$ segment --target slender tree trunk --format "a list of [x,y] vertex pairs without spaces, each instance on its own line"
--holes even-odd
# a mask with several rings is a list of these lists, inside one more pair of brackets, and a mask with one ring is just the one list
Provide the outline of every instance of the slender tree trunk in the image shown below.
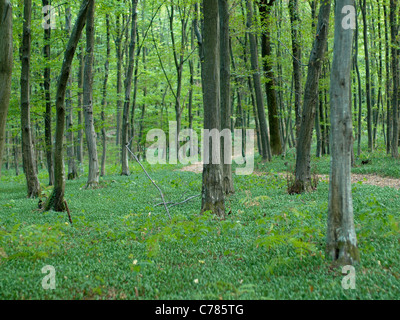
[[246,0],[247,8],[247,27],[249,30],[248,35],[250,44],[251,62],[251,70],[252,68],[254,86],[256,97],[257,110],[259,122],[261,139],[262,152],[262,156],[264,160],[270,161],[272,157],[271,152],[269,137],[265,113],[263,96],[261,86],[261,80],[258,59],[258,54],[256,38],[253,31],[251,30],[253,25],[253,2],[249,0]]
[[58,81],[56,99],[56,116],[57,120],[56,125],[56,137],[54,162],[55,182],[53,191],[47,203],[45,208],[47,211],[51,209],[58,211],[64,211],[65,207],[64,201],[65,183],[63,153],[63,144],[65,120],[65,95],[72,62],[78,42],[85,24],[89,6],[93,4],[94,0],[83,0],[75,25],[72,32],[64,54],[64,58],[60,74]]
[[135,50],[137,34],[136,35],[137,29],[136,23],[137,17],[136,9],[138,0],[132,0],[132,6],[131,29],[131,38],[129,48],[129,61],[127,73],[125,83],[125,98],[123,111],[122,134],[121,158],[122,160],[122,174],[127,176],[130,174],[129,169],[128,155],[126,145],[127,147],[128,141],[129,111],[131,92],[131,87],[133,75],[134,68],[134,64]]
[[78,125],[79,129],[77,135],[77,159],[79,163],[80,172],[82,175],[83,171],[83,135],[84,135],[82,126],[83,122],[83,83],[84,61],[83,48],[81,44],[77,57],[79,62],[78,73],[77,72],[78,81],[78,92],[77,97],[78,103],[77,107]]
[[397,158],[399,157],[398,146],[399,134],[398,121],[399,121],[398,117],[399,91],[398,93],[399,85],[399,51],[398,46],[400,45],[399,36],[399,27],[397,22],[398,6],[397,1],[393,0],[390,0],[390,18],[391,32],[392,50],[391,48],[392,56],[392,69],[393,87],[392,110],[393,133],[392,138],[392,146],[391,151],[392,157]]
[[105,125],[106,127],[105,109],[107,105],[107,86],[109,74],[109,62],[111,50],[110,43],[110,23],[109,14],[106,14],[106,27],[107,39],[106,60],[104,68],[105,76],[104,74],[103,88],[102,109],[101,113],[102,127],[101,131],[102,137],[102,142],[103,146],[102,155],[101,170],[100,174],[102,177],[105,176],[106,153],[107,149],[106,138],[106,130]]
[[311,147],[311,142],[314,125],[314,119],[318,102],[318,94],[319,80],[321,72],[321,68],[326,50],[327,44],[330,11],[331,7],[331,0],[327,0],[321,4],[317,28],[317,32],[311,52],[308,67],[308,74],[304,93],[303,112],[300,133],[296,150],[296,176],[294,184],[291,188],[290,193],[300,193],[313,189],[311,178],[311,161],[310,157]]
[[384,13],[385,38],[385,58],[386,80],[386,91],[385,96],[387,108],[386,106],[387,125],[386,130],[387,143],[386,148],[387,154],[391,153],[392,129],[391,113],[390,90],[391,86],[390,71],[390,50],[389,37],[390,29],[387,22],[388,21],[388,17],[386,5],[383,5]]
[[40,183],[37,177],[37,174],[35,166],[34,153],[34,149],[32,139],[32,135],[30,113],[30,67],[31,45],[31,0],[24,0],[24,12],[23,33],[23,37],[21,51],[21,78],[20,82],[21,86],[21,118],[23,161],[24,171],[26,176],[28,197],[33,198],[40,196]]
[[365,53],[364,54],[365,58],[366,70],[366,90],[367,112],[367,117],[368,139],[368,148],[370,152],[373,150],[373,140],[372,121],[372,117],[371,94],[371,85],[370,66],[369,59],[368,36],[368,29],[366,13],[366,0],[360,0],[361,12],[362,12],[363,24],[364,48]]
[[354,0],[336,0],[335,25],[334,52],[331,76],[331,126],[332,130],[331,139],[332,153],[329,189],[329,204],[327,238],[327,253],[329,258],[341,265],[351,265],[360,261],[355,230],[354,226],[351,179],[352,124],[351,103],[349,93],[351,89],[351,52],[353,37],[353,30],[342,28],[342,18],[343,16],[341,11],[344,6],[353,4]]
[[[50,66],[51,52],[50,39],[51,41],[51,28],[44,28],[44,44],[43,52],[46,65],[44,69],[44,83],[43,83],[45,95],[45,99],[46,109],[44,117],[45,129],[45,144],[46,150],[47,168],[49,176],[49,184],[51,187],[54,183],[54,174],[53,155],[52,148],[53,150],[52,133],[52,122],[51,124],[52,117],[51,94],[51,70]],[[49,5],[49,0],[42,0],[43,7]]]
[[9,0],[0,0],[0,41],[1,45],[0,50],[0,177],[1,175],[1,171],[5,138],[6,122],[8,111],[11,93],[13,59],[13,34],[12,11],[12,6]]
[[94,52],[94,36],[95,2],[94,0],[90,2],[87,16],[86,29],[86,52],[84,72],[83,93],[83,99],[85,123],[85,131],[88,150],[89,162],[89,173],[86,188],[89,188],[97,186],[99,182],[99,168],[96,138],[96,134],[94,126],[93,107],[93,74]]
[[271,42],[269,30],[271,26],[270,20],[271,11],[275,0],[263,0],[259,2],[259,11],[261,16],[262,32],[261,38],[262,42],[261,47],[263,63],[263,68],[266,78],[265,87],[267,99],[270,139],[270,147],[272,155],[280,155],[282,152],[278,111],[277,96],[275,89],[275,76],[273,70]]
[[[75,180],[78,176],[75,156],[74,145],[73,123],[72,108],[71,89],[70,89],[72,82],[71,75],[68,81],[68,87],[66,93],[66,110],[67,114],[66,119],[67,157],[68,161],[68,174],[67,176],[68,180]],[[71,30],[71,8],[66,8],[66,33],[69,37]]]
[[[227,129],[232,132],[231,121],[231,91],[230,78],[231,74],[230,65],[229,29],[229,5],[228,0],[218,0],[220,21],[220,92],[221,114],[221,130]],[[231,163],[232,159],[225,159],[225,143],[221,142],[221,150],[222,156],[223,178],[224,190],[226,194],[234,193],[234,190],[232,174],[232,168]]]
[[[204,117],[204,129],[212,130],[215,129],[219,130],[221,125],[220,118],[220,72],[219,61],[220,63],[219,48],[220,35],[219,28],[219,13],[218,2],[214,0],[203,0],[204,24],[204,61],[202,71],[203,82],[204,86],[203,93]],[[203,168],[202,183],[202,201],[201,212],[210,211],[214,214],[222,218],[225,216],[225,211],[223,181],[223,170],[220,164],[213,163],[213,153],[219,153],[221,150],[214,150],[211,138],[208,143],[204,140],[204,148],[209,151],[205,156]]]

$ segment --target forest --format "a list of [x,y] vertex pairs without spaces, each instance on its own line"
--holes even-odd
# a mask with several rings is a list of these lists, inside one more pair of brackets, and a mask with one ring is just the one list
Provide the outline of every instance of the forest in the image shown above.
[[396,300],[400,298],[400,165],[399,160],[400,44],[400,3],[396,0],[80,0],[72,3],[59,0],[0,0],[0,300]]

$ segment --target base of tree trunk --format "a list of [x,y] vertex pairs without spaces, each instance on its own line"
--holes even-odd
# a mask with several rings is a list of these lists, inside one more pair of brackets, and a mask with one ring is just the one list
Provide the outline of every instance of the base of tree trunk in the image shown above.
[[48,211],[52,210],[58,212],[64,212],[65,210],[64,198],[61,194],[61,190],[59,190],[56,188],[54,188],[52,193],[49,198],[48,198],[44,207],[44,211]]
[[340,266],[350,265],[354,265],[360,262],[360,256],[359,251],[357,246],[353,244],[349,239],[345,241],[339,241],[336,243],[327,246],[327,254],[331,259],[335,265]]
[[224,203],[223,201],[219,201],[214,203],[206,202],[208,203],[203,203],[201,213],[202,214],[207,211],[211,211],[214,214],[223,219],[224,217],[225,219],[225,208]]
[[302,193],[315,191],[317,188],[318,182],[318,178],[315,176],[308,181],[302,181],[298,179],[296,179],[292,184],[292,182],[288,176],[288,193],[291,195],[298,194],[302,194]]
[[69,173],[67,177],[68,180],[76,180],[74,179],[78,178],[78,174],[75,172],[71,173]]
[[92,181],[93,182],[88,182],[85,187],[85,189],[94,189],[98,188],[99,184],[98,182]]

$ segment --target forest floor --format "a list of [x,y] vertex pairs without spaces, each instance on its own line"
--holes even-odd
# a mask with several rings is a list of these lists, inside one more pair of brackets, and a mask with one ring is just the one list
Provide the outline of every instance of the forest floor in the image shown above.
[[[85,190],[87,172],[75,180],[66,182],[66,197],[73,221],[72,227],[66,213],[38,211],[38,199],[27,199],[25,178],[23,174],[16,176],[13,171],[4,170],[0,180],[0,299],[122,299],[145,300],[204,299],[208,300],[273,299],[398,299],[400,290],[399,250],[400,240],[400,192],[395,183],[400,177],[400,167],[397,161],[382,151],[361,156],[353,170],[363,181],[354,184],[352,188],[355,225],[361,262],[356,268],[356,290],[345,290],[342,286],[343,275],[341,268],[334,268],[325,255],[325,241],[329,186],[322,178],[315,192],[298,195],[288,195],[286,173],[293,172],[294,160],[293,151],[284,159],[277,157],[267,164],[255,156],[254,174],[246,176],[233,175],[236,193],[226,198],[227,217],[222,221],[209,213],[200,214],[201,199],[198,197],[176,206],[170,205],[171,221],[163,207],[158,205],[161,201],[159,193],[138,165],[132,161],[130,177],[121,176],[119,164],[106,166],[106,176],[101,178],[99,189]],[[144,162],[145,168],[163,192],[167,203],[176,204],[201,193],[202,185],[201,172],[201,163],[181,170],[184,165],[150,165]],[[329,155],[321,158],[312,157],[312,172],[327,178],[330,164]],[[56,290],[44,290],[42,269],[46,266],[53,266],[56,272]],[[391,178],[394,186],[381,188],[382,183],[376,179],[373,186],[363,180],[372,174],[384,178],[386,185]],[[48,179],[46,169],[40,169],[39,176],[45,196],[50,194],[51,188],[46,186]],[[358,164],[367,158],[371,160],[366,166]]]

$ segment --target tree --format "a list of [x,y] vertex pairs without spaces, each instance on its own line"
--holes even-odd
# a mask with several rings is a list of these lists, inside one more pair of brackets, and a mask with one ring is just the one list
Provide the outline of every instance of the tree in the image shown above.
[[334,261],[342,265],[346,265],[353,264],[359,261],[359,255],[353,217],[351,174],[352,129],[351,96],[351,54],[353,39],[353,32],[352,28],[346,29],[342,27],[342,8],[346,5],[354,5],[354,0],[337,0],[335,14],[335,28],[333,61],[332,65],[330,94],[331,98],[331,146],[332,150],[331,155],[331,167],[329,187],[329,204],[327,238],[327,252],[329,257]]
[[94,126],[93,109],[93,74],[94,52],[94,34],[95,30],[94,26],[95,12],[95,2],[94,0],[90,2],[87,15],[86,30],[86,50],[83,87],[83,101],[85,124],[85,132],[87,145],[88,149],[89,171],[86,188],[89,188],[97,186],[99,182],[99,168],[96,139],[96,134]]
[[21,51],[21,77],[20,81],[21,87],[21,98],[20,102],[21,108],[21,120],[22,142],[23,165],[26,178],[28,197],[33,198],[38,197],[41,191],[40,184],[37,175],[34,159],[35,159],[31,128],[30,105],[30,69],[31,47],[31,7],[32,5],[31,0],[24,0],[24,12],[23,33]]
[[128,138],[129,114],[129,110],[131,93],[131,89],[133,74],[134,65],[135,51],[137,32],[136,22],[137,18],[137,14],[136,10],[137,6],[137,0],[132,0],[132,6],[131,29],[131,38],[129,48],[129,61],[128,68],[125,81],[125,98],[123,110],[122,135],[121,157],[122,161],[122,175],[129,175],[129,168],[127,148],[126,147],[128,143]]
[[[47,167],[49,175],[49,184],[51,187],[54,183],[54,167],[53,163],[52,140],[52,127],[51,123],[52,117],[51,94],[51,70],[50,66],[51,48],[50,44],[51,36],[51,28],[47,27],[49,28],[44,28],[44,44],[43,53],[46,64],[45,65],[43,75],[43,85],[44,89],[45,99],[46,108],[44,117],[45,131],[45,139],[46,151]],[[42,0],[43,7],[48,6],[49,4],[49,0]]]
[[[202,70],[203,85],[204,125],[205,130],[211,130],[215,129],[220,130],[221,125],[220,118],[220,90],[219,43],[220,39],[219,20],[219,12],[218,1],[212,0],[203,0],[204,24],[204,37],[203,41],[204,59]],[[202,185],[202,204],[201,211],[211,211],[218,216],[222,218],[225,214],[224,193],[222,175],[223,173],[221,164],[213,163],[213,153],[219,153],[221,150],[214,150],[216,144],[210,138],[208,142],[204,140],[204,148],[209,151],[205,153],[205,157],[203,166]]]
[[[272,157],[271,152],[269,137],[266,119],[265,115],[264,102],[261,86],[261,79],[259,71],[258,52],[256,38],[253,31],[249,30],[248,35],[250,44],[251,62],[251,67],[253,75],[254,88],[256,97],[257,112],[258,116],[260,130],[262,151],[262,156],[264,160],[270,161]],[[247,28],[251,30],[253,23],[253,2],[249,0],[246,0],[247,8]]]
[[322,2],[320,9],[316,34],[308,65],[308,74],[304,93],[303,110],[299,137],[297,142],[296,155],[296,164],[295,181],[293,185],[290,189],[290,193],[300,193],[312,189],[311,172],[310,160],[311,142],[314,125],[314,119],[318,102],[318,89],[319,81],[323,59],[326,51],[328,35],[329,19],[331,4],[331,0],[327,0]]
[[1,177],[2,162],[5,138],[6,126],[6,122],[10,100],[12,79],[13,55],[13,40],[12,6],[9,0],[0,0],[0,73],[0,175]]
[[262,29],[262,33],[261,37],[262,41],[261,45],[263,62],[263,68],[266,78],[265,86],[267,98],[268,113],[270,133],[270,146],[272,155],[279,155],[282,153],[282,149],[279,124],[278,108],[277,101],[277,96],[275,88],[275,78],[273,70],[271,41],[270,28],[271,13],[272,7],[276,0],[261,0],[259,3],[259,9],[261,17]]
[[64,58],[60,75],[58,79],[56,99],[56,136],[54,162],[55,183],[53,191],[46,204],[45,209],[46,210],[64,211],[65,207],[64,201],[65,185],[64,165],[63,156],[63,145],[65,122],[65,97],[67,85],[71,70],[71,66],[77,45],[81,36],[82,31],[86,21],[89,6],[93,4],[95,0],[83,0],[76,22],[64,53]]
[[399,38],[399,27],[397,21],[396,14],[398,7],[397,1],[391,0],[390,3],[390,14],[391,36],[392,45],[391,50],[392,58],[391,63],[392,61],[393,92],[392,103],[392,119],[393,123],[392,128],[392,134],[391,151],[392,157],[397,158],[399,157],[398,147],[399,143],[399,124],[398,116],[399,95],[398,91],[399,85],[399,49],[398,48],[400,43]]
[[[231,94],[230,77],[231,73],[230,68],[230,57],[229,34],[229,5],[228,0],[218,0],[220,20],[220,87],[221,121],[221,130],[227,129],[232,132],[231,123]],[[223,143],[221,153],[222,153],[223,169],[223,174],[224,192],[227,194],[233,193],[234,189],[232,175],[232,168],[231,164],[232,159],[225,159],[225,143]]]

